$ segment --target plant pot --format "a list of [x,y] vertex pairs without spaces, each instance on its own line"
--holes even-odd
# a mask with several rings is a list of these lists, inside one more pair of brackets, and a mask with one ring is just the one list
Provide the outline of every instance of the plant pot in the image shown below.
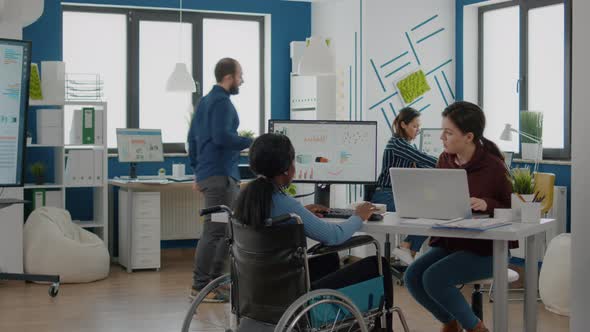
[[[513,211],[514,221],[520,221],[522,216],[521,211],[523,204],[527,204],[526,203],[521,201],[518,196],[514,193],[511,196],[511,206]],[[527,202],[531,202],[534,198],[534,194],[529,194],[531,195],[519,195]]]
[[537,158],[540,160],[542,159],[542,155],[538,155],[541,153],[542,149],[541,145],[538,143],[521,143],[521,155],[522,159],[529,160],[536,160]]
[[44,179],[44,175],[38,175],[40,176],[35,176],[35,184],[37,185],[41,185],[45,183]]
[[522,222],[527,223],[539,223],[541,215],[541,203],[539,202],[534,203],[528,202],[530,203],[523,203],[521,206],[521,218]]

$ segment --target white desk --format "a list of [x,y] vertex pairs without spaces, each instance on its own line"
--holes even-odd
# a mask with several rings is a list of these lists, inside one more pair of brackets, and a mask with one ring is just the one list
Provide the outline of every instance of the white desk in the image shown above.
[[[493,311],[494,331],[501,332],[508,331],[508,282],[507,278],[508,262],[508,241],[525,238],[525,256],[526,260],[525,275],[524,331],[533,332],[537,330],[538,255],[536,248],[538,243],[537,236],[555,226],[555,219],[542,219],[539,224],[527,223],[514,223],[510,225],[481,232],[433,229],[429,226],[422,226],[402,224],[400,219],[393,213],[389,213],[384,216],[384,220],[379,222],[365,222],[361,231],[374,234],[406,234],[430,236],[493,240],[494,272],[494,302]],[[385,257],[390,257],[388,252]]]

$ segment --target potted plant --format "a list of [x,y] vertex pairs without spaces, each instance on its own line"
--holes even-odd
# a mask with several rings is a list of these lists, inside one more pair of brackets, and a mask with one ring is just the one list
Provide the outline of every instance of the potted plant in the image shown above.
[[542,153],[542,145],[540,142],[542,135],[543,114],[541,112],[525,111],[520,113],[520,129],[523,133],[539,139],[539,141],[535,141],[522,135],[521,146],[521,151],[522,159],[534,160],[543,158],[537,154]]
[[30,166],[30,170],[35,179],[35,184],[40,185],[44,183],[44,182],[46,167],[42,162],[36,162],[31,165]]
[[238,133],[238,135],[244,137],[254,139],[255,135],[253,131],[249,130],[240,130]]
[[532,173],[528,167],[523,168],[515,168],[511,170],[510,175],[510,180],[512,184],[513,193],[511,197],[511,205],[518,217],[523,203],[523,199],[526,202],[532,202],[534,195],[534,177]]
[[[249,130],[242,130],[238,131],[238,133],[239,136],[249,138],[253,140],[255,139],[255,135],[253,131]],[[243,156],[247,156],[248,154],[248,150],[250,149],[246,149],[241,152],[242,157]]]

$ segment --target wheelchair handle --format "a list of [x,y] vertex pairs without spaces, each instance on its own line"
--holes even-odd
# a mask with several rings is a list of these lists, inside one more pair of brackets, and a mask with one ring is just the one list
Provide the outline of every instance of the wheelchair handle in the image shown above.
[[288,214],[279,215],[279,216],[272,218],[268,218],[265,222],[265,226],[270,226],[288,221],[292,219],[295,219],[298,224],[302,224],[302,221],[300,217],[296,214],[292,213],[288,213]]
[[212,207],[209,208],[201,209],[200,214],[200,216],[203,216],[208,215],[213,213],[222,212],[227,212],[231,217],[232,213],[232,210],[228,207],[224,205],[221,205]]

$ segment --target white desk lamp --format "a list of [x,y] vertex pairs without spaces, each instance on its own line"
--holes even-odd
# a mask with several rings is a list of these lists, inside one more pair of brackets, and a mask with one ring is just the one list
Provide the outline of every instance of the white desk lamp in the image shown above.
[[505,127],[500,136],[500,139],[504,141],[512,141],[512,132],[516,133],[524,137],[529,139],[538,144],[538,148],[535,160],[534,171],[533,169],[533,174],[537,172],[541,153],[542,153],[542,138],[538,138],[529,134],[523,132],[516,129],[512,128],[511,124],[506,123]]

